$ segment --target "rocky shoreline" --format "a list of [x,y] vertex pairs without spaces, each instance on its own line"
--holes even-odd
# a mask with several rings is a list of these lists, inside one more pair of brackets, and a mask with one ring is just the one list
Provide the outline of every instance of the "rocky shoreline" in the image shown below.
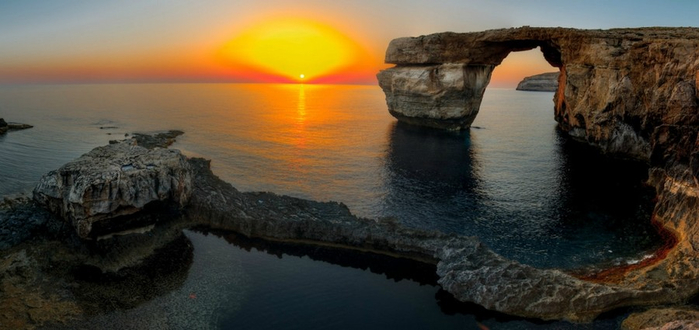
[[[90,294],[71,288],[76,275],[96,277],[110,283],[109,277],[137,276],[139,268],[163,259],[156,256],[167,252],[170,260],[187,260],[187,242],[181,239],[183,229],[196,227],[233,232],[252,238],[298,245],[315,245],[373,253],[435,266],[439,285],[459,300],[476,303],[489,309],[513,315],[549,320],[562,319],[580,322],[591,321],[601,313],[622,307],[681,303],[697,292],[695,269],[687,254],[692,252],[688,239],[681,239],[667,257],[656,264],[628,272],[614,282],[586,281],[559,270],[534,268],[499,256],[475,238],[406,228],[393,219],[365,219],[354,216],[344,204],[332,202],[318,202],[267,193],[242,193],[212,174],[209,160],[198,158],[188,159],[175,150],[164,149],[181,131],[151,136],[143,135],[101,147],[45,176],[35,190],[35,198],[8,199],[0,207],[0,215],[3,238],[16,237],[3,242],[0,284],[4,304],[14,312],[0,313],[0,324],[8,324],[9,320],[24,320],[20,327],[45,325],[68,320],[99,311],[104,300],[120,301],[109,293],[116,294],[119,282],[97,285]],[[691,214],[692,203],[677,204],[675,198],[684,198],[682,189],[657,173],[653,179],[670,186],[660,191],[657,218]],[[171,278],[161,278],[163,283],[180,282],[187,268],[178,268]],[[48,200],[46,192],[56,191],[58,185],[65,192],[60,202]],[[99,162],[80,160],[97,155],[118,165],[112,169]],[[150,157],[162,157],[165,150],[178,161],[153,163]],[[78,164],[88,167],[94,163],[97,175],[87,169],[75,170]],[[63,270],[51,269],[56,261],[64,265]],[[85,220],[91,229],[99,227],[101,232],[86,231]],[[126,179],[125,174],[139,171],[139,175]],[[83,202],[77,204],[65,203],[65,199]],[[687,237],[686,232],[674,231],[680,237]],[[175,178],[183,185],[171,184]]]

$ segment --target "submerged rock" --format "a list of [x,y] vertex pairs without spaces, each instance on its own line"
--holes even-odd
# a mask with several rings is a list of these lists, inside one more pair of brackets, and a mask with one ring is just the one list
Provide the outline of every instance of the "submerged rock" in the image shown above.
[[527,91],[536,91],[555,92],[558,88],[558,82],[559,72],[550,72],[548,73],[544,73],[532,76],[525,77],[522,81],[517,84],[516,90]]
[[192,181],[191,170],[186,159],[178,150],[162,149],[148,149],[134,144],[134,139],[96,148],[77,159],[43,176],[33,192],[36,201],[59,215],[73,226],[81,238],[92,238],[132,228],[152,224],[152,217],[137,217],[131,216],[146,209],[155,210],[170,207],[178,208],[186,205],[190,197]]

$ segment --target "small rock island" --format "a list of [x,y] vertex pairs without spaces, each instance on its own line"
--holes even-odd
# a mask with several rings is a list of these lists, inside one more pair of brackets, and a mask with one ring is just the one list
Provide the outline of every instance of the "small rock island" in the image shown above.
[[0,118],[0,135],[7,133],[9,131],[26,129],[34,127],[33,126],[26,124],[7,122],[2,118]]
[[526,77],[522,81],[517,84],[516,90],[525,91],[534,91],[551,92],[555,92],[558,88],[558,82],[559,72],[549,72]]

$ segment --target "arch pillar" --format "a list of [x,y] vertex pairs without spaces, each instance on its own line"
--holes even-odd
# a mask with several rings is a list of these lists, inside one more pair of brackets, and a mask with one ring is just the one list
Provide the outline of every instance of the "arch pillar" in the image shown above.
[[377,76],[379,84],[385,94],[389,112],[399,120],[412,124],[450,130],[459,130],[469,128],[477,115],[486,88],[489,82],[495,65],[471,65],[460,63],[446,63],[431,65],[399,66],[381,71]]

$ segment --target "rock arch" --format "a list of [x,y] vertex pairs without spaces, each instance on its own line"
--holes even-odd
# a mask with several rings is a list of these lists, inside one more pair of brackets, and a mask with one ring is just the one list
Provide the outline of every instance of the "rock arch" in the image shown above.
[[632,158],[649,160],[652,147],[651,136],[656,128],[663,125],[695,125],[699,123],[697,91],[699,76],[699,28],[652,28],[597,30],[522,27],[470,33],[439,33],[425,36],[393,39],[386,53],[386,62],[397,66],[382,71],[377,75],[379,84],[385,93],[389,112],[399,120],[413,124],[451,130],[467,129],[475,118],[492,71],[510,52],[527,50],[540,47],[544,57],[551,65],[560,69],[559,87],[554,97],[554,114],[559,126],[575,138],[587,141],[606,152]]
[[[544,315],[560,307],[559,317],[581,320],[581,314],[565,314],[582,306],[588,310],[609,310],[622,306],[683,302],[699,292],[699,28],[650,28],[595,30],[523,27],[471,33],[441,33],[412,38],[401,38],[391,41],[386,54],[386,62],[397,66],[379,72],[378,81],[386,96],[389,112],[400,120],[413,124],[451,130],[468,128],[478,112],[483,92],[489,81],[491,72],[510,52],[540,47],[547,61],[560,69],[559,85],[554,97],[554,116],[561,130],[614,156],[647,161],[650,166],[648,183],[656,188],[657,196],[652,220],[669,238],[666,250],[656,252],[657,258],[648,264],[641,263],[632,269],[622,269],[615,279],[593,284],[586,280],[567,280],[560,284],[538,282],[533,286],[522,286],[516,298],[507,295],[514,288],[511,284],[484,288],[482,278],[534,279],[549,278],[538,274],[493,275],[493,267],[476,264],[457,253],[453,254],[453,263],[445,262],[449,255],[445,253],[438,266],[441,285],[459,300],[475,302],[489,308],[514,314],[548,318]],[[556,303],[549,298],[559,294],[567,297]],[[529,311],[536,310],[532,315],[518,310],[522,306]],[[595,285],[591,292],[580,288]],[[568,298],[579,294],[580,300]]]

